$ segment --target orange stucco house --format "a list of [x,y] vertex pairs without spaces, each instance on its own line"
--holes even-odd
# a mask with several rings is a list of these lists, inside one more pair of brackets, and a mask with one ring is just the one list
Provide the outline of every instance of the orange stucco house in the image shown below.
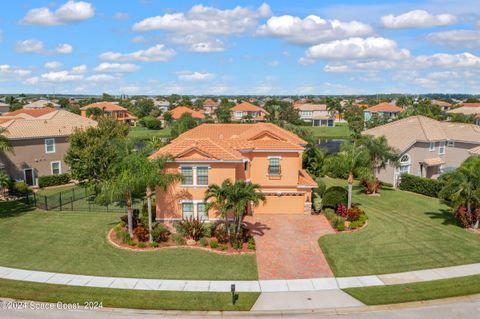
[[175,220],[191,217],[213,220],[218,219],[218,212],[212,208],[209,212],[205,210],[204,194],[209,184],[220,184],[226,179],[233,181],[244,180],[259,184],[266,197],[266,202],[257,207],[248,209],[250,214],[311,214],[312,189],[317,186],[315,182],[302,167],[302,155],[306,142],[290,132],[270,123],[257,123],[255,124],[203,124],[181,135],[170,143],[153,154],[151,159],[167,155],[173,156],[173,160],[167,164],[167,171],[183,174],[183,181],[172,185],[165,191],[157,188],[157,205],[156,216],[157,220]]

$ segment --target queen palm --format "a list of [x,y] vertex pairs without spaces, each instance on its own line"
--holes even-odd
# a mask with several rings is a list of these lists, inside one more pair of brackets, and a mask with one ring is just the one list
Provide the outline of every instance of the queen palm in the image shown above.
[[213,184],[209,185],[205,193],[204,198],[205,202],[208,202],[207,210],[212,207],[216,208],[220,214],[220,215],[225,221],[227,232],[230,239],[230,227],[228,217],[228,213],[232,210],[233,206],[229,199],[232,187],[231,179],[225,179],[221,185]]
[[12,152],[13,150],[13,148],[9,140],[4,134],[5,130],[4,128],[0,128],[0,152]]
[[445,199],[448,202],[456,209],[462,206],[466,206],[467,212],[470,217],[472,217],[472,226],[474,229],[478,228],[480,216],[473,216],[474,206],[478,207],[480,204],[480,157],[475,156],[468,159],[458,168],[454,171],[449,173],[445,179],[444,184],[439,194],[441,198]]
[[241,226],[245,215],[249,206],[257,207],[260,203],[266,201],[265,195],[261,191],[261,186],[258,184],[254,184],[247,182],[243,180],[239,180],[234,183],[230,192],[228,192],[228,198],[233,208],[234,213],[235,217],[236,229],[236,237],[238,240],[241,229]]

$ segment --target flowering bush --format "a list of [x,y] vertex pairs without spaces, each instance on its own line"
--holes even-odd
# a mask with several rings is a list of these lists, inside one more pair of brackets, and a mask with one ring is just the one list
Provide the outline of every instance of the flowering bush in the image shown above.
[[347,220],[351,221],[355,221],[359,219],[360,215],[363,213],[361,209],[357,207],[351,207],[347,212]]
[[467,208],[462,206],[463,207],[459,207],[455,213],[455,217],[458,221],[464,228],[468,228],[471,227],[473,220],[472,216],[468,213]]
[[348,210],[345,204],[340,204],[337,206],[336,213],[337,215],[343,218],[346,218],[347,216]]

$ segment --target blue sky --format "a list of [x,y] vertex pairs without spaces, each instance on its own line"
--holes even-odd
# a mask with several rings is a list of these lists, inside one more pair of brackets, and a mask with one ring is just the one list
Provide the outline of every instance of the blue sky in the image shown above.
[[117,1],[97,0],[73,1],[62,0],[48,1],[21,0],[2,2],[0,14],[0,93],[42,93],[99,94],[103,92],[114,94],[300,94],[363,94],[386,93],[480,93],[480,0],[455,0],[380,1],[364,0],[336,1],[166,1],[144,0]]

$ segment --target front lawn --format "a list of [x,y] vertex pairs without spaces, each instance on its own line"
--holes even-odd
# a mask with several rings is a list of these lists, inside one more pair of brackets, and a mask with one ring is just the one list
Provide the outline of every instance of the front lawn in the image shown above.
[[59,302],[68,303],[80,303],[81,307],[86,302],[102,302],[103,307],[146,309],[173,310],[234,311],[249,311],[258,297],[259,293],[239,293],[235,306],[231,304],[231,293],[197,292],[151,291],[82,287],[28,282],[0,279],[0,297],[17,299],[22,300],[30,300],[55,303]]
[[[355,185],[353,201],[359,203],[368,216],[368,227],[356,233],[327,235],[320,238],[319,243],[332,269],[336,276],[352,276],[391,273],[450,266],[480,262],[480,235],[468,232],[457,225],[450,210],[437,199],[398,190],[386,189],[381,191],[381,196],[368,196],[362,193],[359,187]],[[324,178],[327,185],[346,185],[345,181]]]
[[432,281],[394,285],[353,288],[344,289],[344,291],[359,300],[368,305],[391,304],[445,298],[476,294],[480,293],[480,274],[474,276],[470,276]]
[[1,266],[66,273],[103,276],[170,279],[253,280],[257,279],[256,259],[254,255],[244,255],[228,256],[185,248],[140,252],[126,251],[113,246],[107,242],[107,233],[118,221],[122,213],[76,212],[52,212],[30,211],[28,207],[20,203],[9,203],[1,202],[0,207],[0,242],[2,249],[0,260]]

